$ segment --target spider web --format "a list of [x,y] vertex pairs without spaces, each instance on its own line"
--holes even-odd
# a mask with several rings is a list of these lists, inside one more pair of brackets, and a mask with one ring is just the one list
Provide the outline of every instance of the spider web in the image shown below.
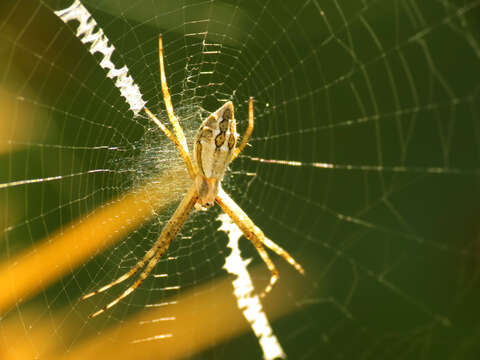
[[[115,48],[111,61],[126,65],[150,110],[167,121],[159,80],[157,34],[163,34],[167,77],[175,110],[190,142],[203,118],[227,100],[233,100],[240,134],[246,129],[248,96],[255,97],[255,129],[246,149],[231,165],[223,186],[267,236],[291,253],[307,272],[303,278],[277,256],[271,255],[280,272],[279,284],[263,302],[267,316],[273,314],[276,302],[288,302],[289,312],[270,318],[273,330],[288,358],[325,359],[476,359],[480,351],[479,281],[480,221],[479,22],[480,0],[301,1],[88,1],[82,1]],[[71,6],[71,1],[19,1],[0,4],[0,258],[10,267],[21,253],[55,241],[57,234],[67,233],[72,223],[90,220],[95,213],[161,174],[183,166],[177,151],[146,116],[134,112],[99,63],[104,56],[92,53],[75,35],[77,23],[63,23],[53,12]],[[178,321],[190,329],[189,316],[206,314],[210,321],[181,340],[189,348],[196,331],[217,335],[223,331],[216,308],[224,306],[232,311],[226,317],[239,317],[233,294],[221,298],[219,281],[228,277],[222,266],[230,252],[225,233],[220,231],[219,208],[193,214],[151,276],[131,295],[96,320],[87,316],[107,304],[131,283],[125,283],[82,303],[79,298],[125,273],[150,248],[186,190],[186,174],[181,173],[158,185],[175,200],[106,248],[97,250],[55,279],[0,310],[1,359],[52,358],[51,354],[76,355],[90,340],[104,337],[113,344],[135,316],[160,307],[165,315],[136,321],[154,327],[151,337],[132,332],[125,340],[129,353],[108,349],[111,358],[132,358],[145,342],[159,355],[170,339],[165,335]],[[247,329],[227,339],[216,338],[209,346],[183,354],[193,358],[261,358],[261,350],[254,335]],[[270,277],[253,246],[243,238],[240,243],[243,258],[251,260],[256,290],[262,290]],[[57,253],[42,266],[54,269],[66,253]],[[198,299],[209,293],[209,306]]]

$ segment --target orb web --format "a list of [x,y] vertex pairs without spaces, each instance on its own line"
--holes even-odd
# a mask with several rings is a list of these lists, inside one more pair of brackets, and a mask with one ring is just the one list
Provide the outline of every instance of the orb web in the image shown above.
[[[129,297],[94,321],[87,316],[118,296],[129,284],[123,284],[82,303],[79,298],[127,272],[150,248],[184,194],[188,178],[176,149],[140,110],[144,103],[167,124],[159,77],[157,40],[159,32],[163,35],[167,78],[175,110],[190,142],[203,118],[227,100],[233,100],[240,135],[246,129],[248,98],[255,97],[255,129],[245,151],[231,164],[223,186],[268,237],[290,252],[306,269],[304,278],[284,264],[283,259],[271,254],[280,271],[279,284],[262,303],[278,340],[288,358],[426,358],[430,359],[473,358],[478,352],[478,285],[480,140],[479,103],[479,1],[316,1],[94,1],[82,1],[115,49],[109,56],[117,71],[101,68],[105,53],[91,51],[92,42],[82,41],[76,36],[77,22],[64,22],[54,13],[69,7],[73,1],[19,1],[0,5],[0,257],[3,270],[12,268],[23,252],[37,253],[42,245],[53,245],[76,224],[88,224],[98,211],[107,211],[149,182],[164,192],[149,191],[141,204],[156,204],[158,195],[170,200],[134,227],[134,215],[111,214],[108,219],[123,219],[111,233],[119,238],[72,265],[48,283],[30,285],[34,291],[1,307],[0,352],[7,358],[50,357],[61,352],[73,357],[99,338],[114,344],[131,322],[152,328],[149,336],[137,332],[125,339],[126,349],[106,348],[116,358],[134,356],[145,343],[160,352],[175,338],[175,323],[192,329],[182,340],[188,351],[181,356],[195,358],[262,357],[256,336],[246,329],[227,338],[218,335],[225,332],[211,308],[223,306],[231,308],[232,320],[237,310],[233,293],[223,296],[224,263],[231,250],[218,218],[222,211],[218,207],[192,215],[148,280]],[[243,259],[249,259],[256,290],[263,289],[270,276],[253,247],[244,237],[240,242]],[[193,344],[197,329],[188,319],[204,319],[213,340],[197,349]],[[139,87],[135,105],[115,84],[130,79]],[[43,264],[44,271],[57,268],[70,253],[60,252]],[[277,302],[288,302],[288,309],[275,315]],[[161,308],[162,315],[142,315]],[[86,240],[77,234],[78,248]]]

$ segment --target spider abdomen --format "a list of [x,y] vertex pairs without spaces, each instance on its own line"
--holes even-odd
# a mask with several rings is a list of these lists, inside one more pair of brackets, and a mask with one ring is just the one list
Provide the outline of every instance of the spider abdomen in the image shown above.
[[232,158],[238,136],[236,130],[236,124],[234,116],[234,111],[232,102],[227,102],[214,113],[211,114],[202,124],[199,129],[195,138],[194,149],[194,157],[199,173],[208,179],[214,178],[220,182],[223,178],[226,170]]

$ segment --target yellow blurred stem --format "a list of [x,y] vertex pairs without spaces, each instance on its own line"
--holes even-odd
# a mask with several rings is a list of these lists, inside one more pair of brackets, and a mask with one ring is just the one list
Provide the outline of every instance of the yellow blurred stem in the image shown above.
[[[233,294],[231,277],[223,277],[195,287],[182,293],[178,296],[165,299],[163,303],[159,303],[136,314],[120,324],[93,334],[90,338],[78,343],[67,352],[50,353],[48,358],[58,360],[107,359],[123,360],[132,359],[173,359],[189,357],[228,341],[249,331],[250,327],[238,309]],[[271,321],[298,309],[293,299],[306,292],[305,284],[298,281],[295,273],[282,264],[282,283],[274,290],[281,294],[290,293],[289,297],[274,296],[270,299],[264,299],[265,311]],[[267,276],[263,265],[256,265],[251,271],[252,278]]]
[[[2,279],[2,290],[0,294],[0,315],[14,305],[26,300],[62,277],[97,253],[123,238],[130,232],[153,217],[156,211],[177,200],[182,191],[186,190],[191,182],[183,166],[166,171],[155,180],[141,188],[136,189],[101,207],[24,252],[12,258],[7,262],[0,265],[0,279]],[[175,191],[170,190],[175,183]]]
[[[87,301],[78,303],[74,312],[71,308],[47,310],[37,306],[23,308],[21,312],[12,312],[9,317],[2,319],[0,330],[0,359],[5,360],[43,359],[56,360],[113,359],[118,360],[137,359],[168,359],[183,358],[197,354],[212,348],[250,331],[250,327],[238,309],[233,294],[231,278],[222,277],[194,287],[175,296],[163,298],[164,303],[158,303],[126,318],[110,328],[101,328],[105,317],[87,321],[87,317],[97,305]],[[279,268],[282,273],[282,280],[272,292],[272,296],[263,299],[264,310],[270,321],[302,308],[295,300],[300,297],[309,298],[311,289],[306,287],[306,282],[298,282],[298,276],[284,263],[280,263]],[[262,263],[250,269],[251,277],[267,279],[268,273]],[[88,338],[78,339],[79,328],[91,333]],[[288,296],[273,295],[289,293]]]

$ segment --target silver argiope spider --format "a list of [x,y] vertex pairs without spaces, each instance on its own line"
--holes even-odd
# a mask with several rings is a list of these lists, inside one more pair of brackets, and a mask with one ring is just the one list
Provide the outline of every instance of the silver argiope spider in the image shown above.
[[115,305],[121,300],[130,294],[146,279],[161,257],[167,250],[171,242],[176,236],[194,208],[209,209],[216,201],[222,209],[242,231],[245,237],[252,242],[271,274],[269,283],[260,295],[264,296],[268,293],[279,278],[277,270],[264,247],[264,245],[283,258],[303,275],[304,270],[289,253],[271,240],[265,237],[263,233],[246,214],[221,187],[221,182],[229,163],[235,159],[245,147],[254,127],[253,108],[253,99],[249,98],[248,127],[240,144],[236,147],[238,137],[233,103],[228,101],[203,121],[195,137],[193,153],[194,161],[191,159],[183,130],[175,116],[165,74],[162,38],[160,34],[159,39],[159,60],[162,92],[169,120],[173,128],[173,134],[147,107],[142,108],[148,116],[177,147],[185,163],[193,183],[174,213],[161,232],[159,237],[151,249],[127,272],[112,282],[82,297],[83,300],[105,291],[114,286],[126,280],[144,268],[138,279],[119,296],[103,308],[92,314],[91,317],[95,317]]

